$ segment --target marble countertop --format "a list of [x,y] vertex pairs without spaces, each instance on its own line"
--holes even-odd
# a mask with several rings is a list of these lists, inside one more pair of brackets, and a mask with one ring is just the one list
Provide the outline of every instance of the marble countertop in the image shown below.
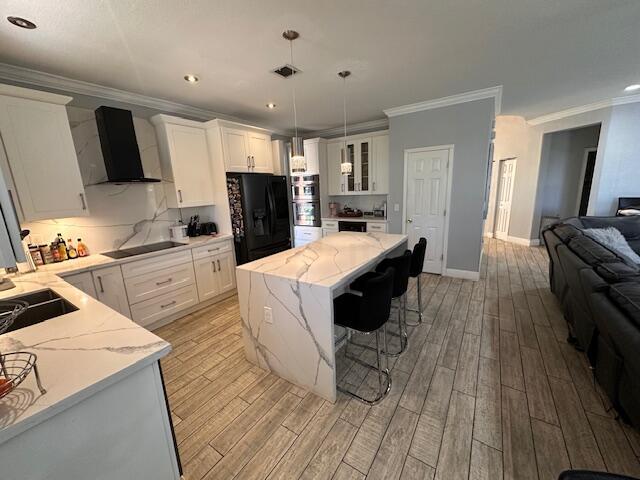
[[[167,250],[117,260],[101,255],[92,255],[84,258],[41,267],[36,272],[10,276],[16,287],[10,290],[0,292],[0,300],[49,288],[76,306],[78,310],[20,330],[0,335],[0,352],[26,351],[37,354],[37,363],[43,385],[48,392],[42,396],[37,388],[33,371],[18,388],[0,400],[0,444],[85,399],[136,371],[157,361],[170,352],[170,344],[64,281],[59,275],[75,273],[109,264],[119,264],[163,254]],[[182,247],[174,247],[171,251],[193,248],[197,246],[230,239],[232,235],[221,235],[217,237],[198,237],[191,239]]]
[[359,217],[345,217],[331,216],[321,217],[321,220],[336,221],[359,221],[379,223],[387,223],[389,222],[388,218],[384,217],[365,216]]
[[37,272],[42,272],[53,273],[62,276],[75,274],[96,269],[96,268],[122,264],[184,250],[211,243],[215,243],[227,240],[232,240],[233,236],[229,234],[221,234],[217,236],[203,236],[188,238],[182,246],[172,248],[119,259],[115,259],[101,254],[92,254],[86,257],[79,258],[62,262],[50,264],[38,267]]
[[265,275],[290,279],[306,284],[317,285],[334,289],[351,280],[355,271],[372,269],[380,258],[386,255],[407,240],[407,236],[402,234],[392,234],[372,232],[363,233],[357,232],[339,232],[303,246],[281,252],[259,260],[239,266],[237,269],[260,273]]

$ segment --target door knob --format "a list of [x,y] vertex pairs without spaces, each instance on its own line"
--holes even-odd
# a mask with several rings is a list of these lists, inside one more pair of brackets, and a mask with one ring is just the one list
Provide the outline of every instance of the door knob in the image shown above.
[[413,220],[411,219],[407,219],[407,223],[412,223]]

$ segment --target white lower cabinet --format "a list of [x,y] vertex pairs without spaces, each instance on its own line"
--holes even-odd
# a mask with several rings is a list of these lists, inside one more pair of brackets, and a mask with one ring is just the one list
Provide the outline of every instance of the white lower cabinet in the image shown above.
[[147,326],[157,322],[170,315],[198,304],[198,295],[195,285],[190,285],[169,293],[135,304],[131,306],[131,319],[141,326]]
[[387,231],[387,225],[386,223],[378,222],[367,222],[367,232],[377,232],[386,233]]
[[227,292],[235,288],[235,283],[234,260],[232,251],[220,254],[206,257],[194,261],[195,273],[199,298],[201,302],[210,299]]
[[97,299],[102,303],[117,311],[123,315],[131,319],[131,313],[122,274],[121,267],[119,266],[108,267],[93,271],[92,274],[97,293]]
[[66,276],[64,276],[64,280],[93,298],[98,299],[97,292],[91,272],[85,272]]

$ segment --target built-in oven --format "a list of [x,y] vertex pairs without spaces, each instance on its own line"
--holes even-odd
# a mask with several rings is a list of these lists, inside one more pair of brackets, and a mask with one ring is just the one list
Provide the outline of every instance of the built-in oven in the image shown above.
[[293,206],[294,225],[299,226],[308,226],[319,227],[321,226],[320,203],[319,201],[309,201],[301,200],[295,201],[294,199]]
[[338,231],[364,232],[366,232],[366,222],[362,221],[338,221]]
[[293,201],[309,201],[311,202],[320,200],[319,179],[319,175],[296,175],[291,177],[292,193],[292,197]]

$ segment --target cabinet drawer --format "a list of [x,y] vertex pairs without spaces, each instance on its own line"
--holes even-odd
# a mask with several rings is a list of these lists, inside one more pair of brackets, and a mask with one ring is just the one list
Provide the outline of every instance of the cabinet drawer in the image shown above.
[[326,220],[322,220],[322,228],[327,229],[333,229],[337,230],[338,228],[338,221],[336,220],[330,220],[332,221]]
[[230,251],[232,250],[232,242],[228,240],[214,243],[209,243],[205,245],[197,247],[192,250],[193,254],[193,259],[196,260],[218,254]]
[[367,222],[367,231],[370,232],[385,232],[386,234],[387,229],[387,225],[384,223],[379,223]]
[[296,240],[309,241],[313,241],[317,240],[321,238],[321,228],[317,227],[294,226],[294,236]]
[[138,324],[142,326],[148,326],[166,317],[182,310],[190,307],[198,303],[198,298],[196,286],[192,284],[165,295],[147,300],[131,306],[131,311],[132,319]]
[[338,233],[338,229],[331,229],[323,228],[322,231],[322,236],[325,237],[332,234],[337,233]]
[[194,275],[193,262],[188,263],[141,275],[124,279],[130,305],[173,291],[177,289],[194,283]]
[[187,249],[182,251],[161,255],[157,255],[151,258],[127,263],[122,265],[122,271],[124,278],[128,278],[160,270],[174,266],[192,262],[191,251]]

